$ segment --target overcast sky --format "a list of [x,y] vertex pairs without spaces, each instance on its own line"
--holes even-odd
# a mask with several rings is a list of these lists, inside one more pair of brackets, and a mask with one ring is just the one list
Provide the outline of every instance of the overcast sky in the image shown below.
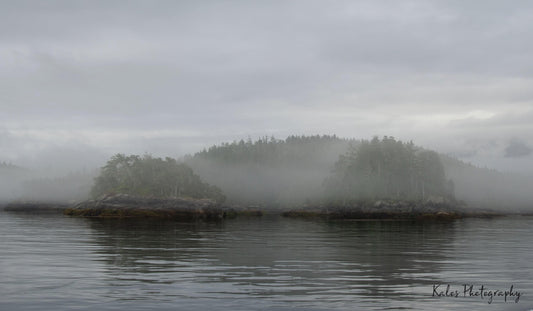
[[521,1],[175,1],[14,1],[0,1],[0,160],[22,165],[49,164],[54,161],[73,166],[83,158],[85,165],[90,166],[117,152],[177,156],[196,151],[215,143],[271,135],[281,139],[292,134],[336,134],[343,137],[370,138],[375,135],[389,135],[455,156],[474,164],[504,170],[533,171],[533,1]]

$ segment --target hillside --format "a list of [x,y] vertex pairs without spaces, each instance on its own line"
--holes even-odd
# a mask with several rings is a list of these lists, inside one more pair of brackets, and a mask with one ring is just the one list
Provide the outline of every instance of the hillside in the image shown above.
[[533,194],[533,176],[522,175],[515,173],[505,173],[490,169],[477,167],[441,153],[440,157],[444,167],[447,177],[454,181],[455,189],[455,194],[457,198],[464,201],[471,207],[512,210],[523,210],[532,208]]
[[[272,138],[263,138],[256,141],[244,140],[212,146],[187,158],[186,162],[207,182],[221,188],[229,203],[245,205],[258,205],[266,207],[278,207],[295,206],[324,199],[333,193],[339,198],[339,192],[354,193],[361,191],[362,187],[350,188],[342,190],[346,183],[337,184],[337,194],[332,191],[332,179],[338,178],[347,167],[340,169],[343,165],[342,160],[354,155],[362,144],[361,140],[340,138],[335,136],[320,136],[290,136],[284,140]],[[439,196],[449,196],[465,202],[471,207],[510,210],[527,208],[533,192],[533,178],[476,167],[446,155],[438,154],[439,161],[435,160],[436,153],[406,142],[404,149],[390,150],[390,157],[397,155],[405,158],[390,168],[399,173],[393,175],[389,170],[387,179],[374,178],[374,182],[389,184],[382,187],[379,195],[374,195],[373,199],[382,196],[393,198],[416,199],[428,198],[433,186],[441,189],[435,193]],[[415,185],[414,167],[402,162],[409,155],[408,148],[412,149],[417,160],[423,162],[420,155],[433,164],[427,168],[429,176],[433,174],[437,181],[424,185],[419,182]],[[393,184],[397,185],[391,196],[386,188]],[[395,142],[391,146],[399,143],[391,137],[384,138]],[[366,157],[373,158],[370,151]],[[351,178],[361,173],[353,173]]]
[[244,205],[259,205],[267,207],[281,207],[301,204],[308,200],[315,200],[321,198],[323,194],[323,182],[325,177],[329,175],[332,167],[339,155],[347,151],[349,147],[357,145],[359,141],[352,139],[342,139],[335,136],[320,136],[290,136],[283,140],[265,137],[256,141],[244,140],[213,146],[190,157],[186,161],[204,180],[221,188],[230,203]]

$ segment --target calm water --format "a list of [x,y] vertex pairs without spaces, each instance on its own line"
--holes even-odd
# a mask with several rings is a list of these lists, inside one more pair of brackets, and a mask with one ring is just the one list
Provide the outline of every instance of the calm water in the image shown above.
[[[380,221],[352,222],[325,222],[266,217],[259,219],[239,219],[216,223],[183,223],[168,221],[103,220],[72,218],[56,215],[35,215],[0,212],[0,310],[145,310],[149,308],[159,310],[397,310],[533,310],[533,217],[486,219],[468,219],[445,223],[428,223]],[[494,297],[491,304],[487,303],[489,297],[463,297],[465,283],[474,285],[474,292],[482,285],[489,290],[509,290],[511,285],[522,294],[517,304],[514,298]],[[433,297],[433,285],[443,284],[437,289],[460,290],[460,297]]]

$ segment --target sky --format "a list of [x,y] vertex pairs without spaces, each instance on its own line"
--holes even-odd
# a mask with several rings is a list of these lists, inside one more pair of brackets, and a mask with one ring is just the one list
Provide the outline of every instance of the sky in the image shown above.
[[0,1],[0,160],[20,165],[75,168],[99,166],[114,152],[177,157],[226,141],[272,136],[283,139],[289,135],[335,134],[342,137],[370,139],[374,136],[388,135],[454,156],[476,165],[506,171],[533,172],[533,1],[378,1],[78,1],[6,1]]

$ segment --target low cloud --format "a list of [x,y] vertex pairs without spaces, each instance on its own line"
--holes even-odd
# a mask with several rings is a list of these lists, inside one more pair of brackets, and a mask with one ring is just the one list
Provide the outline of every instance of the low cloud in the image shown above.
[[505,149],[505,157],[512,158],[524,157],[529,155],[531,154],[533,150],[528,146],[522,142],[517,141],[513,141],[509,143],[509,144]]
[[[292,134],[336,134],[343,137],[369,138],[375,135],[391,135],[403,140],[410,140],[441,152],[467,157],[475,163],[499,166],[498,162],[525,156],[533,142],[526,134],[533,130],[533,94],[530,87],[533,81],[532,38],[533,3],[526,1],[505,2],[499,1],[338,1],[331,3],[308,1],[239,2],[225,1],[186,2],[162,1],[156,6],[141,2],[130,3],[53,1],[37,5],[16,1],[0,3],[0,81],[0,125],[0,160],[20,161],[35,157],[44,150],[71,150],[84,144],[105,154],[151,152],[163,156],[194,152],[215,143],[271,135],[282,138]],[[514,138],[523,143],[522,148],[507,143]]]

